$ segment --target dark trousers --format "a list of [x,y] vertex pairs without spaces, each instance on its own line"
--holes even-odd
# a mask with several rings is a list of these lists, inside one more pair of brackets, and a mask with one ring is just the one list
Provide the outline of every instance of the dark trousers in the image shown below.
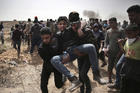
[[102,61],[102,62],[106,64],[104,51],[101,51],[98,56]]
[[89,78],[87,74],[90,68],[90,66],[89,57],[87,56],[82,57],[78,58],[78,63],[79,73],[79,77],[80,81],[84,84],[80,87],[80,91],[82,91],[79,93],[84,93],[86,87],[86,93],[91,93],[91,86]]
[[25,43],[26,41],[29,47],[31,42],[30,35],[25,35]]
[[2,32],[0,34],[1,43],[4,44],[4,36]]
[[41,42],[41,38],[40,37],[34,38],[36,37],[32,37],[31,42],[31,46],[30,53],[33,53],[34,49],[35,46],[39,47],[39,46]]
[[42,93],[50,93],[48,91],[47,84],[48,86],[48,81],[52,72],[54,72],[54,75],[55,85],[57,88],[61,88],[62,87],[64,83],[62,81],[62,74],[55,69],[51,64],[50,62],[46,62],[46,64],[44,61],[43,65],[41,77],[41,89]]
[[121,89],[120,93],[140,93],[140,60],[131,59],[129,58],[125,58],[125,61],[123,66],[121,70],[122,81],[121,85]]
[[122,79],[122,83],[121,86],[122,84],[121,88],[120,93],[140,93],[140,82],[135,81],[135,80],[123,77]]
[[108,53],[108,72],[111,72],[111,74],[114,67],[115,67],[117,63],[120,58],[121,54],[119,57],[118,54],[120,52],[115,52],[117,53],[110,51]]
[[17,51],[19,54],[20,52],[21,41],[19,40],[20,41],[15,41],[13,42],[13,46]]

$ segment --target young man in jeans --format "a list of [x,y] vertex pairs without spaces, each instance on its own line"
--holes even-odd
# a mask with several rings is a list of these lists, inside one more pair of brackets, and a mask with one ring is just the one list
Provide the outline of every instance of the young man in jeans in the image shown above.
[[79,29],[81,26],[80,17],[79,19],[79,14],[76,12],[71,12],[69,15],[69,20],[71,23],[71,27],[67,29],[69,30],[64,31],[63,35],[61,36],[63,45],[64,53],[61,55],[54,56],[51,60],[51,62],[55,68],[66,76],[72,82],[72,86],[69,90],[72,92],[73,91],[79,87],[81,86],[81,82],[77,79],[77,77],[70,73],[70,72],[64,65],[65,63],[74,61],[74,60],[80,56],[82,56],[81,53],[86,54],[88,54],[89,59],[91,64],[94,76],[94,80],[98,81],[101,84],[105,83],[101,80],[100,72],[99,74],[98,61],[97,56],[96,49],[94,45],[88,42],[87,43],[87,38],[89,41],[88,33],[89,32],[84,29]]

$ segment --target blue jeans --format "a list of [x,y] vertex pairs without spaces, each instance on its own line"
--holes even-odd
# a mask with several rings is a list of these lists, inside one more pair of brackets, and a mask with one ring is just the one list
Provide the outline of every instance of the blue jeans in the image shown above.
[[54,56],[51,60],[52,65],[60,72],[64,74],[66,77],[70,78],[74,76],[74,75],[70,73],[70,71],[66,68],[62,62],[62,56],[66,55],[67,54],[71,55],[70,56],[70,62],[74,61],[77,57],[78,58],[78,56],[77,56],[73,53],[73,49],[75,48],[79,51],[84,53],[88,54],[90,62],[90,63],[92,67],[93,72],[99,70],[98,66],[98,62],[96,50],[94,45],[92,44],[84,44],[76,47],[72,47],[74,48],[72,49],[70,49],[63,54],[61,55]]
[[119,60],[117,64],[116,65],[116,79],[115,83],[116,85],[120,85],[121,76],[120,75],[120,71],[125,60],[125,55],[123,53]]

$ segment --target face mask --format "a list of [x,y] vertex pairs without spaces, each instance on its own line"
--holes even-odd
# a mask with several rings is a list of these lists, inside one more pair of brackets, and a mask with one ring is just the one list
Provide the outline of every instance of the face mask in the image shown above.
[[127,39],[129,45],[133,43],[136,39],[137,38],[130,38],[132,39]]

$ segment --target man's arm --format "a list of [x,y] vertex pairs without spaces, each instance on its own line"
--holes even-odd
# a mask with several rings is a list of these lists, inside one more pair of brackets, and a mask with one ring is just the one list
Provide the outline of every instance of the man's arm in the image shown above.
[[47,55],[46,57],[45,54],[43,50],[41,49],[43,48],[39,48],[38,51],[39,56],[44,60],[42,61],[48,61],[47,59]]
[[107,47],[109,44],[109,34],[108,36],[109,32],[107,32],[105,37],[104,48],[108,48]]
[[105,37],[104,46],[103,50],[106,56],[107,56],[108,51],[109,39],[109,34],[108,36],[109,32],[107,32]]

